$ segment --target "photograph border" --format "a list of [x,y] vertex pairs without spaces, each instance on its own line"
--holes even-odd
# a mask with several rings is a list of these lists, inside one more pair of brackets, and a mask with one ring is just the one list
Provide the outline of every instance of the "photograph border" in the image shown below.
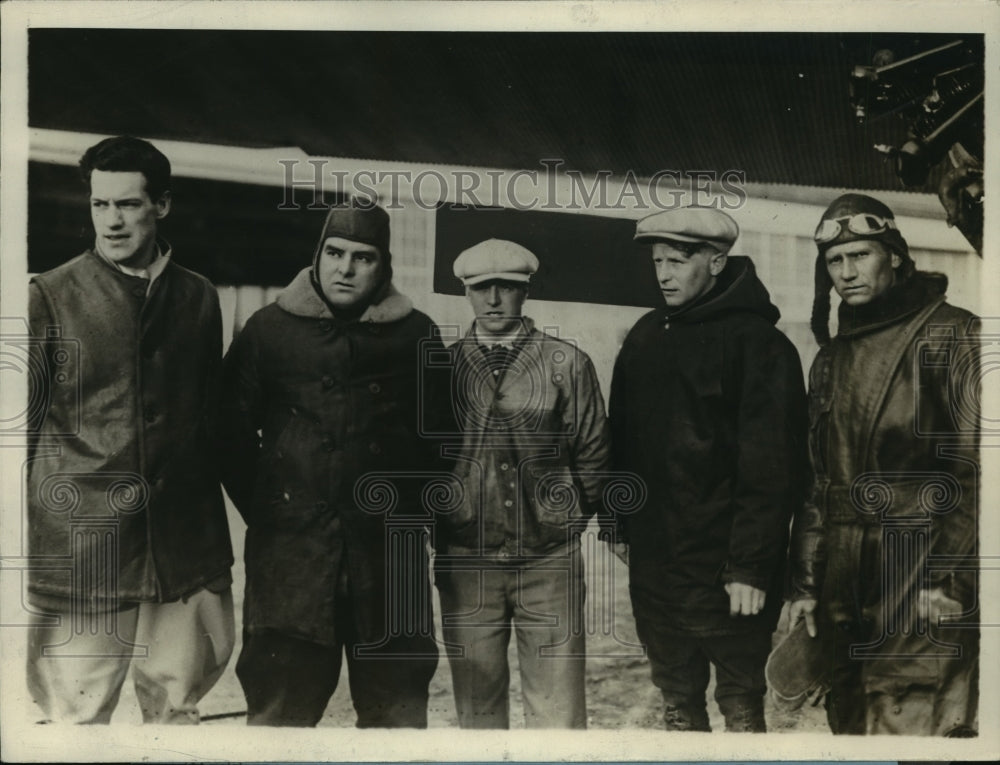
[[[27,315],[27,176],[29,133],[27,114],[27,30],[49,27],[219,29],[589,31],[662,32],[762,31],[845,32],[885,31],[981,32],[986,35],[986,178],[1000,178],[1000,152],[994,151],[1000,102],[1000,4],[986,0],[923,0],[905,5],[885,0],[791,0],[760,3],[713,0],[668,2],[432,2],[421,0],[397,3],[376,0],[299,2],[80,2],[13,0],[0,6],[0,132],[3,138],[0,153],[0,317],[8,327]],[[247,728],[243,723],[180,729],[156,725],[64,728],[31,724],[14,689],[24,684],[25,630],[12,628],[0,631],[0,724],[3,761],[173,761],[196,760],[251,761],[613,761],[990,760],[1000,755],[1000,729],[987,724],[1000,719],[1000,518],[989,510],[1000,506],[997,443],[983,439],[981,504],[982,620],[980,731],[977,739],[875,738],[835,737],[829,734],[670,734],[657,730],[595,730],[575,732],[314,729],[306,730]],[[1000,237],[997,230],[998,206],[987,199],[982,292],[984,334],[1000,334],[1000,277]],[[0,531],[20,527],[4,520],[20,513],[23,448],[0,443]],[[1000,412],[1000,386],[983,383],[983,411]],[[20,577],[8,575],[0,584],[0,599],[20,598]],[[3,399],[26,401],[26,386],[4,379]],[[16,570],[16,562],[0,557],[0,571]]]

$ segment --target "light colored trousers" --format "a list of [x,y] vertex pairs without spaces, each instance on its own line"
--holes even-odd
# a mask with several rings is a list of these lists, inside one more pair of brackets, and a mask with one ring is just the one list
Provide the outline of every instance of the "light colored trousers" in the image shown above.
[[184,600],[167,603],[142,603],[116,612],[72,614],[68,611],[56,615],[33,615],[29,636],[27,674],[29,691],[50,721],[66,723],[109,723],[131,663],[133,667],[134,682],[144,722],[182,724],[199,722],[198,703],[222,675],[235,643],[232,590],[217,594],[203,588]]
[[586,728],[585,677],[585,635],[582,622],[585,593],[582,557],[578,546],[561,554],[532,560],[491,556],[457,566],[439,561],[435,576],[441,599],[444,640],[448,645],[459,724],[463,728],[510,728],[508,646],[512,632],[516,634],[526,728]]

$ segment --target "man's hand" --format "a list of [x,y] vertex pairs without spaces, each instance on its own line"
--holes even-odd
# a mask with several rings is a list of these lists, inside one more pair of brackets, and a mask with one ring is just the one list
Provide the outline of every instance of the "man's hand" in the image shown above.
[[612,542],[607,539],[607,544],[609,548],[620,561],[628,567],[629,562],[629,548],[627,543],[623,542]]
[[724,585],[726,591],[730,598],[730,616],[743,615],[749,616],[759,613],[764,606],[765,598],[765,591],[743,583],[731,582]]
[[792,601],[789,606],[789,629],[792,630],[800,619],[805,619],[807,632],[812,639],[817,636],[817,630],[815,612],[817,605],[817,600],[810,598],[803,598]]
[[950,615],[962,613],[963,609],[960,602],[945,595],[942,588],[938,587],[930,590],[921,590],[918,599],[918,617],[922,620],[929,620],[932,625],[936,625],[940,617]]

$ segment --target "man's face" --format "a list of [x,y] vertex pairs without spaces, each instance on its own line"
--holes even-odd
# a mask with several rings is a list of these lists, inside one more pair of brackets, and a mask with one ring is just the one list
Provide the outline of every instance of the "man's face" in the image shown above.
[[158,200],[151,200],[146,190],[146,179],[143,173],[136,171],[111,171],[93,170],[90,179],[90,212],[96,236],[96,248],[103,256],[116,263],[135,268],[143,268],[151,262],[155,253],[157,222],[169,213],[170,205],[169,195],[165,194]]
[[654,242],[652,246],[652,255],[658,283],[666,305],[671,308],[680,308],[703,296],[714,286],[716,278],[725,265],[725,256],[709,246],[703,246],[688,255],[688,249],[683,249],[671,242]]
[[324,242],[318,263],[318,280],[328,300],[336,309],[350,310],[367,305],[380,285],[384,258],[377,247],[341,237],[329,237]]
[[881,242],[869,240],[856,240],[833,246],[826,251],[825,258],[827,268],[837,293],[846,304],[853,306],[865,305],[884,294],[895,281],[895,270],[902,263],[899,255],[885,247]]
[[527,287],[525,283],[501,280],[490,280],[466,287],[466,293],[476,317],[477,332],[495,335],[502,335],[511,333],[520,325],[523,305],[527,296]]

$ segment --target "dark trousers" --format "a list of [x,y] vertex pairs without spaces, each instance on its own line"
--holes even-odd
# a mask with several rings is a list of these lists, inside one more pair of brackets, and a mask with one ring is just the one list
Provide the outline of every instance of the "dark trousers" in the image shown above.
[[709,636],[692,636],[664,630],[658,619],[649,619],[636,612],[637,634],[647,650],[654,685],[661,690],[665,703],[665,725],[668,730],[710,731],[705,697],[710,677],[710,661],[716,668],[715,698],[725,719],[727,730],[738,732],[765,732],[763,698],[766,691],[764,668],[771,646],[771,632],[756,630],[737,635]]
[[338,619],[338,634],[343,641],[334,646],[322,645],[274,632],[245,633],[243,647],[235,668],[248,704],[248,725],[317,726],[338,683],[343,655],[347,656],[349,684],[358,727],[427,727],[428,687],[438,663],[437,647],[431,635],[396,636],[374,650],[359,643],[348,618]]

